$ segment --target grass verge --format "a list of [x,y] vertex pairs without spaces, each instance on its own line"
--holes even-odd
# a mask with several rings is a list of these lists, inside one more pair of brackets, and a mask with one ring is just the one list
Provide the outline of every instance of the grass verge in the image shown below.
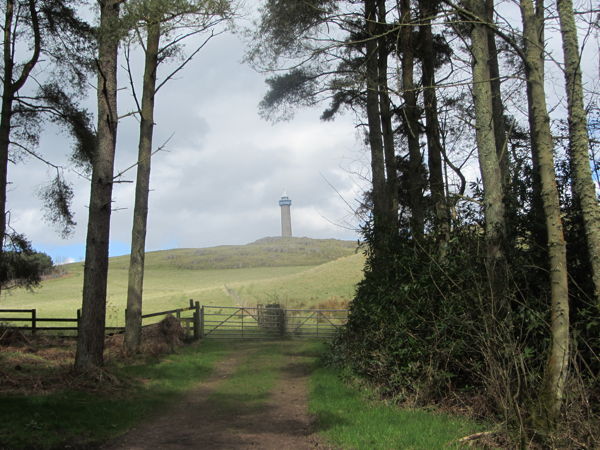
[[345,383],[334,369],[321,367],[312,374],[310,390],[310,412],[316,416],[318,433],[334,445],[344,449],[424,449],[459,448],[455,441],[462,437],[482,430],[482,426],[467,419],[429,411],[406,409],[372,400],[373,395],[366,391],[357,389]]
[[108,439],[123,432],[162,407],[178,398],[195,384],[209,376],[215,363],[234,349],[219,342],[209,341],[183,348],[177,354],[173,354],[159,361],[155,360],[130,366],[110,367],[110,373],[128,381],[120,387],[109,383],[105,387],[102,383],[93,391],[68,388],[63,391],[40,395],[0,395],[0,448],[32,448],[47,449],[67,446],[74,447],[85,447]]

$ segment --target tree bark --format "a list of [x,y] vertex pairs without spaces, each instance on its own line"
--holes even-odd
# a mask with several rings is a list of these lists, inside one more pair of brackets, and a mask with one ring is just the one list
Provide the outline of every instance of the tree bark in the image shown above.
[[384,158],[386,170],[386,193],[387,201],[386,224],[387,232],[391,237],[398,233],[398,205],[399,201],[397,165],[396,159],[394,139],[394,133],[392,125],[392,115],[390,105],[391,103],[388,90],[388,63],[389,49],[386,42],[387,38],[386,31],[386,7],[385,0],[378,0],[377,6],[379,35],[377,40],[378,58],[378,87],[379,95],[380,115],[384,152]]
[[3,46],[3,86],[0,125],[0,233],[0,262],[3,257],[3,249],[7,225],[6,197],[8,178],[8,156],[10,141],[10,128],[14,95],[12,91],[12,82],[14,66],[11,49],[13,20],[14,12],[14,0],[7,0],[6,5],[4,21]]
[[[493,296],[498,296],[502,288],[505,256],[504,248],[505,246],[506,230],[503,185],[501,177],[500,166],[496,146],[493,115],[492,92],[490,80],[488,36],[486,26],[480,23],[473,23],[471,34],[471,46],[473,73],[473,94],[476,129],[476,137],[480,167],[484,190],[485,233],[487,250],[486,268]],[[485,6],[480,0],[470,0],[468,4],[471,11],[478,17],[483,18],[487,17]]]
[[384,253],[386,249],[384,232],[386,219],[386,188],[385,163],[379,104],[379,91],[378,84],[379,76],[378,67],[377,28],[377,5],[375,0],[365,0],[365,18],[368,37],[366,44],[366,108],[368,123],[368,133],[371,158],[372,186],[373,216],[375,239],[375,253]]
[[[546,369],[542,398],[543,407],[547,414],[547,425],[552,427],[557,423],[563,401],[568,370],[569,350],[569,312],[566,251],[553,158],[553,144],[545,97],[543,68],[544,62],[542,50],[544,45],[539,32],[544,27],[540,20],[540,16],[536,14],[532,0],[520,0],[525,47],[525,63],[530,102],[529,111],[532,137],[537,148],[538,166],[542,200],[546,226],[551,288],[551,347]],[[542,3],[538,2],[538,13]]]
[[109,250],[110,218],[111,214],[114,162],[118,119],[117,114],[117,59],[119,38],[114,26],[118,21],[120,0],[105,0],[99,2],[100,10],[100,33],[98,47],[98,82],[97,89],[98,117],[97,146],[93,161],[86,246],[86,254],[84,271],[82,311],[75,363],[75,370],[84,371],[95,369],[103,364],[107,283]]
[[[508,139],[506,131],[506,124],[504,116],[504,106],[502,101],[501,90],[500,74],[497,48],[495,38],[495,34],[492,29],[487,28],[488,39],[489,67],[492,97],[493,120],[496,149],[498,157],[504,194],[506,197],[509,183],[509,168]],[[494,0],[486,0],[486,7],[487,19],[489,23],[493,23],[494,17]]]
[[[541,194],[542,190],[540,176],[538,146],[535,135],[530,134],[532,165],[532,207],[530,213],[530,221],[533,234],[533,242],[539,249],[543,249],[545,256],[547,253],[547,233],[544,215],[544,208]],[[536,23],[531,25],[536,27],[534,31],[538,37],[539,42],[544,42],[544,11],[543,0],[535,0],[535,14],[537,18]],[[540,48],[532,48],[531,52],[537,52],[536,58],[544,60],[544,50],[541,46]],[[527,89],[528,111],[533,110],[533,101],[531,95],[531,89]],[[534,117],[529,114],[528,119],[530,129],[534,128]],[[541,71],[540,76],[544,79],[544,68],[543,66],[538,69]]]
[[8,168],[11,126],[13,114],[13,104],[19,90],[23,87],[35,65],[37,64],[41,50],[41,34],[35,0],[29,0],[28,5],[30,16],[30,25],[34,36],[33,49],[30,59],[22,66],[18,79],[13,81],[15,65],[13,49],[15,45],[15,37],[13,33],[15,0],[7,0],[4,13],[3,52],[2,97],[0,111],[0,233],[0,261],[2,261],[7,225],[7,213],[6,208],[8,176]]
[[411,212],[411,230],[414,238],[418,240],[423,237],[424,229],[424,215],[422,158],[419,141],[419,129],[416,88],[414,82],[414,55],[413,30],[410,5],[410,0],[400,0],[400,19],[401,25],[400,38],[402,82],[402,95],[404,102],[404,106],[402,110],[402,116],[408,144],[409,159],[408,189]]
[[422,76],[424,103],[426,122],[426,132],[428,153],[429,181],[435,217],[434,222],[434,228],[439,244],[440,255],[444,255],[444,250],[449,239],[450,229],[450,215],[445,193],[444,178],[442,164],[442,148],[438,115],[437,96],[435,88],[435,56],[433,36],[431,21],[437,13],[432,9],[430,0],[420,0],[422,40],[423,51],[422,58]]
[[587,115],[585,111],[579,48],[577,33],[573,9],[572,0],[557,0],[565,65],[564,70],[567,96],[570,149],[570,155],[574,190],[581,207],[589,255],[590,259],[596,304],[600,307],[600,207],[592,177],[589,153],[589,138],[587,130]]
[[126,351],[130,354],[138,353],[141,341],[142,313],[142,301],[145,253],[145,244],[147,225],[149,190],[151,166],[153,132],[154,122],[154,105],[160,36],[160,20],[147,25],[147,37],[145,49],[145,68],[143,84],[138,158],[136,186],[128,285],[125,342]]

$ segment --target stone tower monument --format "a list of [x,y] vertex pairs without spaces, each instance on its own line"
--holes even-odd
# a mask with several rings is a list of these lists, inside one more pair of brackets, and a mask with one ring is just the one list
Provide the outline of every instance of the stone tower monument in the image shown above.
[[279,204],[281,208],[281,221],[282,237],[292,237],[291,218],[290,210],[291,202],[286,193],[284,192],[280,200],[279,199]]

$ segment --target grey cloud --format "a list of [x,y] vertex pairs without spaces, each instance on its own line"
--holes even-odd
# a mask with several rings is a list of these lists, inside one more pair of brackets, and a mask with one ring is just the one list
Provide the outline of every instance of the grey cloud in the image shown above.
[[[328,185],[323,176],[340,191],[352,196],[356,188],[356,178],[340,168],[347,159],[355,161],[358,145],[350,117],[332,123],[319,122],[320,108],[299,112],[294,121],[272,125],[257,117],[257,105],[265,90],[262,76],[239,63],[243,53],[241,44],[233,34],[213,40],[179,76],[158,93],[154,145],[159,145],[172,135],[165,151],[155,154],[152,171],[147,249],[157,249],[172,246],[194,247],[251,242],[261,237],[280,234],[278,199],[285,188],[293,199],[292,214],[294,234],[321,237],[356,238],[356,234],[330,223],[348,219],[347,206]],[[71,240],[63,241],[41,220],[42,214],[32,191],[46,172],[46,168],[29,162],[13,171],[19,182],[9,195],[16,223],[36,243],[43,245],[85,243],[89,183],[72,173],[66,172],[77,190],[74,204],[78,226]],[[134,193],[134,184],[115,184],[111,234],[111,240],[129,242]],[[136,162],[138,122],[128,117],[119,124],[116,172]],[[50,130],[43,138],[41,150],[64,163],[69,145],[65,137]],[[122,90],[119,101],[121,114],[131,110],[132,102]],[[132,169],[121,179],[134,181],[136,169]],[[120,84],[126,86],[126,80],[122,76]]]

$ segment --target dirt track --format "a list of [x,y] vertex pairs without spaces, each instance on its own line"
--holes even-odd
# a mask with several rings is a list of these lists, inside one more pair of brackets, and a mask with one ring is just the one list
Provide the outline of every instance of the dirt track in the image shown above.
[[152,419],[141,424],[116,440],[102,447],[107,450],[128,449],[188,449],[192,448],[215,449],[246,449],[250,448],[271,449],[300,449],[329,448],[322,444],[314,433],[312,420],[308,412],[307,399],[307,383],[311,368],[290,346],[284,355],[285,360],[280,370],[278,382],[270,392],[267,401],[258,408],[247,408],[240,402],[240,408],[234,411],[220,408],[210,396],[222,382],[232,375],[247,355],[247,349],[234,353],[217,365],[211,377],[185,396],[185,400],[167,409]]

